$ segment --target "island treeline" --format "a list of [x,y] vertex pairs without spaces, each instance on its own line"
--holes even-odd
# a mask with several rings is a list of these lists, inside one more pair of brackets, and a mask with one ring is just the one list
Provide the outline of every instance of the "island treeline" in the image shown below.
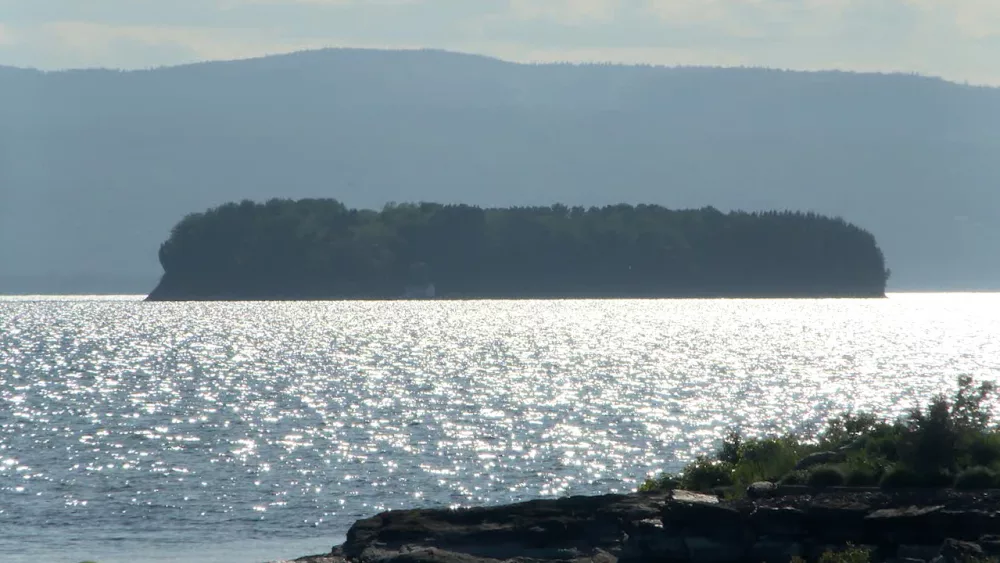
[[428,203],[386,205],[381,211],[352,209],[333,199],[271,200],[263,204],[250,201],[231,203],[183,218],[158,253],[165,273],[150,300],[392,298],[433,286],[436,296],[478,298],[607,297],[720,297],[883,296],[888,275],[882,252],[870,233],[841,219],[800,212],[723,213],[711,207],[694,210],[673,210],[654,205],[616,205],[589,208],[564,206],[494,208]]

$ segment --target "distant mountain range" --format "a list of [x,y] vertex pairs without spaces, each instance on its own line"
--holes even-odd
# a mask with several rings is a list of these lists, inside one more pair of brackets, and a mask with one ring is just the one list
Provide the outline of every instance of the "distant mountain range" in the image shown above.
[[82,70],[49,73],[0,67],[0,292],[148,292],[161,274],[156,249],[185,214],[239,199],[333,197],[355,207],[381,208],[386,202],[421,200],[489,205],[652,203],[678,208],[815,211],[844,218],[874,233],[893,272],[889,289],[1000,289],[1000,91],[917,76],[743,69],[584,65],[521,65],[483,57],[435,51],[322,50],[243,61],[208,63],[143,71]]

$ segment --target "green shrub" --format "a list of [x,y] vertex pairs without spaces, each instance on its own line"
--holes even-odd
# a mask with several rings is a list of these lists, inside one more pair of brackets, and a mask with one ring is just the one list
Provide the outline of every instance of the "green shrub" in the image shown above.
[[959,377],[958,384],[958,389],[952,402],[950,412],[955,424],[959,429],[980,432],[984,432],[991,423],[991,414],[988,407],[991,399],[998,389],[994,382],[983,382],[978,387],[974,387],[974,379],[970,376],[964,375]]
[[731,430],[723,439],[721,447],[716,457],[720,461],[736,465],[740,460],[743,448],[743,439],[737,430]]
[[848,486],[857,487],[869,487],[878,485],[881,475],[871,468],[867,467],[854,467],[847,470],[844,476],[844,484]]
[[920,475],[908,467],[902,466],[897,466],[888,470],[882,478],[879,484],[881,488],[891,489],[904,488],[915,488],[923,485]]
[[809,478],[809,472],[804,470],[796,470],[788,473],[780,479],[778,483],[782,485],[795,486],[801,486],[806,484]]
[[802,445],[795,437],[786,436],[784,437],[762,438],[751,439],[743,441],[741,445],[738,460],[734,466],[733,477],[734,484],[740,489],[744,489],[752,483],[762,481],[776,481],[792,470],[800,458],[816,449],[814,445]]
[[807,485],[814,487],[823,487],[842,486],[845,481],[844,473],[838,467],[831,465],[823,465],[816,467],[809,471],[807,481]]
[[878,484],[890,462],[885,458],[878,455],[864,451],[855,451],[850,453],[845,461],[840,465],[845,475],[845,484],[851,486],[874,486]]
[[776,472],[772,477],[777,477],[792,469],[801,458],[817,450],[816,446],[802,445],[794,436],[784,436],[783,437],[761,438],[745,441],[741,449],[739,463],[751,462],[768,466],[770,470]]
[[[756,481],[776,481],[786,485],[799,484],[869,486],[876,484],[888,488],[945,487],[956,483],[955,475],[974,467],[1000,469],[1000,429],[991,426],[990,400],[998,388],[992,383],[976,384],[969,376],[959,378],[957,391],[950,397],[938,395],[925,407],[914,409],[895,422],[884,421],[869,413],[841,415],[830,420],[815,442],[803,441],[793,435],[777,437],[745,439],[733,430],[723,438],[719,449],[713,457],[700,457],[677,476],[665,475],[645,480],[639,490],[657,490],[677,488],[705,491],[726,487],[739,494]],[[824,468],[818,473],[793,471],[797,462],[813,452],[836,450],[846,446],[848,458],[834,468]],[[985,479],[971,476],[962,479]]]
[[899,442],[899,456],[902,461],[922,473],[929,473],[940,470],[955,470],[961,468],[963,459],[969,456],[971,444],[986,431],[990,423],[989,400],[996,390],[996,386],[988,382],[975,386],[972,377],[963,376],[959,378],[957,391],[951,400],[942,395],[935,396],[925,411],[919,408],[913,409],[902,423],[906,431]]
[[870,548],[857,547],[849,544],[846,549],[838,551],[828,551],[823,553],[818,560],[819,563],[869,563],[873,557]]
[[638,491],[645,492],[668,491],[681,488],[681,482],[679,478],[671,474],[664,474],[655,478],[649,477],[639,486]]
[[957,477],[954,482],[955,488],[964,490],[983,489],[995,488],[998,484],[997,473],[987,467],[977,466],[962,471]]
[[931,488],[944,488],[951,487],[955,479],[954,473],[946,469],[938,469],[921,475],[921,486]]
[[684,468],[679,480],[681,488],[694,491],[707,491],[717,487],[733,485],[733,467],[731,463],[714,460],[702,456]]
[[907,430],[905,426],[900,420],[895,423],[879,427],[871,434],[864,437],[864,446],[860,453],[869,459],[891,464],[899,463],[899,445]]
[[989,466],[1000,464],[1000,433],[992,432],[976,434],[971,437],[966,447],[966,459],[961,460],[965,465],[970,467],[979,466]]
[[886,422],[879,420],[873,413],[846,413],[827,420],[827,428],[820,434],[819,439],[821,447],[826,450],[833,449],[850,444],[859,439],[874,433],[881,426],[885,426]]
[[918,408],[911,410],[907,420],[908,430],[900,444],[900,457],[903,462],[922,472],[950,468],[956,466],[956,454],[959,438],[955,423],[950,414],[950,404],[944,396],[936,396],[925,412]]

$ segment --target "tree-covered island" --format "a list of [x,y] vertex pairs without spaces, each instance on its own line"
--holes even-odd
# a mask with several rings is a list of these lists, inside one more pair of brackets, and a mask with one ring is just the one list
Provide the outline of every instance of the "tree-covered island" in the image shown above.
[[240,300],[428,297],[485,298],[718,297],[883,297],[889,273],[882,254],[872,234],[839,218],[797,212],[723,213],[711,207],[694,210],[673,210],[654,205],[615,205],[587,208],[566,206],[493,208],[427,203],[386,205],[382,211],[350,209],[334,199],[272,200],[262,204],[250,201],[231,203],[184,217],[158,251],[164,274],[149,300]]

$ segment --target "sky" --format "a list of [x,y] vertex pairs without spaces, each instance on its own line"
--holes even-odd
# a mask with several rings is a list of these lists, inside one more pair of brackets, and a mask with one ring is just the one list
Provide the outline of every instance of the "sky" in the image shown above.
[[54,69],[96,67],[135,69],[200,61],[243,58],[323,47],[436,48],[495,56],[507,60],[530,62],[556,61],[775,67],[794,69],[834,69],[923,73],[972,84],[1000,84],[1000,0],[0,0],[0,65]]

